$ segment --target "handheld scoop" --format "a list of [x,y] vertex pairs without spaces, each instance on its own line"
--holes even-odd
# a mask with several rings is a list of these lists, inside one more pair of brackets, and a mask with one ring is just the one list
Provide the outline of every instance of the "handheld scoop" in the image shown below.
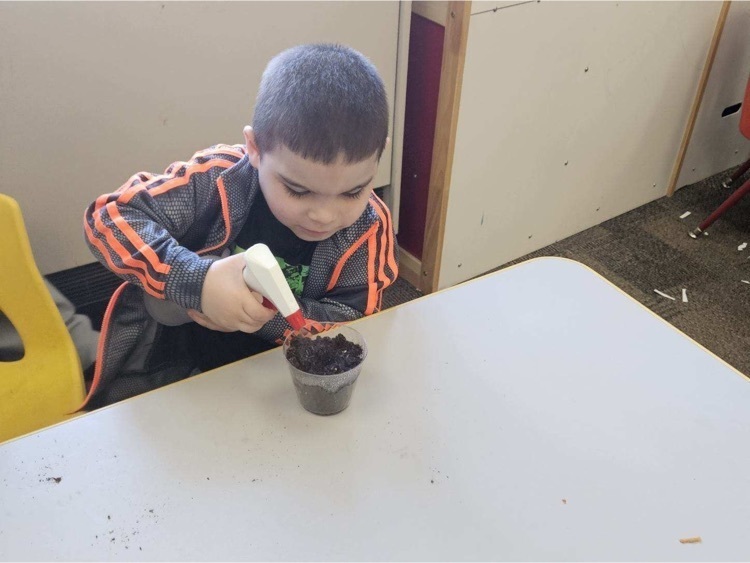
[[243,271],[243,277],[246,284],[250,289],[259,293],[264,297],[264,306],[272,305],[285,317],[294,330],[299,330],[305,326],[305,320],[297,302],[282,272],[276,259],[269,249],[265,244],[260,243],[252,246],[245,251],[244,256],[246,265]]

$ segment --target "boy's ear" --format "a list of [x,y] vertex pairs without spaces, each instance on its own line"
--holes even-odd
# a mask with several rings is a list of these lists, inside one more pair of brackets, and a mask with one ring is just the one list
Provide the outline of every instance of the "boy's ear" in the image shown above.
[[243,129],[243,133],[246,143],[246,148],[250,163],[257,169],[260,163],[260,153],[257,146],[254,132],[251,126],[245,126]]

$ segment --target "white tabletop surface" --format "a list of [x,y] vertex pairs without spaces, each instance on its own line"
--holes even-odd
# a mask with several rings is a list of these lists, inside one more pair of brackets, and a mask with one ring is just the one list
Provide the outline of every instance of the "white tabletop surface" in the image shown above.
[[[354,322],[367,339],[370,352],[348,410],[327,418],[307,413],[299,405],[280,350],[275,350],[0,446],[0,559],[380,560],[750,560],[750,385],[747,379],[585,267],[567,260],[541,258]],[[682,545],[678,540],[698,535],[703,543]]]

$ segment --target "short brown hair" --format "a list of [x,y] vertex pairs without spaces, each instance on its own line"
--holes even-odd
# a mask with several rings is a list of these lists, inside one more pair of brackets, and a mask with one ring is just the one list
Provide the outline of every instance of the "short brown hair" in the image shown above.
[[257,97],[252,125],[260,155],[282,145],[301,157],[328,164],[334,161],[342,154],[347,163],[362,161],[376,153],[379,160],[384,149],[388,132],[389,112],[384,84],[373,64],[360,53],[346,46],[331,44],[313,44],[294,47],[279,54],[271,60],[264,71]]

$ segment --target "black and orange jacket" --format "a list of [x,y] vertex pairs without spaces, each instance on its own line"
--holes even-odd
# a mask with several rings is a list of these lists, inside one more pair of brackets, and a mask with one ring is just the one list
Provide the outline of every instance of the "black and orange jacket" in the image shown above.
[[[211,261],[206,255],[219,255],[233,244],[246,219],[259,188],[258,171],[250,164],[243,145],[218,145],[195,154],[189,162],[174,162],[163,174],[137,173],[114,193],[102,195],[86,209],[84,220],[85,238],[96,258],[125,281],[114,293],[105,313],[93,381],[85,404],[86,408],[108,404],[186,377],[195,369],[189,354],[174,353],[180,342],[172,327],[163,327],[149,316],[143,302],[143,291],[155,297],[172,301],[186,308],[201,310],[201,289]],[[318,243],[313,255],[300,304],[306,319],[322,322],[338,322],[352,320],[379,310],[383,291],[398,277],[397,250],[389,209],[374,193],[365,211],[353,225]],[[256,333],[268,341],[277,342],[290,327],[280,314]]]

